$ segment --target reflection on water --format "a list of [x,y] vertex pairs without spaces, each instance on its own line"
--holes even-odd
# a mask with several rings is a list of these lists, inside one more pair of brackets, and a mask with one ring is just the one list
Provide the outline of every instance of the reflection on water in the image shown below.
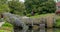
[[19,32],[45,32],[45,30],[22,30]]
[[54,28],[55,29],[51,28],[53,29],[44,29],[32,30],[34,29],[28,30],[20,30],[20,32],[60,32],[60,29]]
[[54,32],[54,29],[47,29],[47,32]]

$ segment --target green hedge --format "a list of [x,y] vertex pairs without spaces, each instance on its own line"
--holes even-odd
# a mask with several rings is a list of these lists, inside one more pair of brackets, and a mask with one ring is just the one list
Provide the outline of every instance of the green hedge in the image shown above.
[[55,27],[60,27],[60,18],[58,19],[56,19]]
[[4,22],[6,23],[1,26],[5,27],[13,27],[10,23],[6,22]]

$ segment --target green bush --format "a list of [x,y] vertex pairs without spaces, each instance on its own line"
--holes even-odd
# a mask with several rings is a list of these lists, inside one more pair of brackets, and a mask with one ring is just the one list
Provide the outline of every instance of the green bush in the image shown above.
[[35,13],[35,15],[38,15],[38,13]]
[[5,30],[0,30],[0,32],[11,32],[13,31]]
[[1,26],[5,27],[13,27],[10,23],[6,22],[4,22],[6,23]]
[[0,32],[4,32],[4,30],[0,30]]
[[25,15],[28,17],[29,17],[32,15],[30,14]]
[[56,19],[55,27],[56,25],[56,27],[60,27],[60,19]]

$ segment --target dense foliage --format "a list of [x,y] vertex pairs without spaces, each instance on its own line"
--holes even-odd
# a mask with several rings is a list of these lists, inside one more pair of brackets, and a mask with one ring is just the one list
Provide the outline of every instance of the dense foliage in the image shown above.
[[19,0],[14,1],[16,0],[12,0],[11,2],[10,0],[8,4],[11,11],[10,12],[15,14],[19,14],[22,15],[23,13],[24,10],[25,12],[25,8],[24,3],[19,2]]
[[32,15],[36,14],[34,15],[39,14],[50,13],[54,13],[56,9],[56,6],[54,0],[25,0],[25,2],[24,3],[19,1],[20,0],[10,0],[12,1],[4,0],[0,0],[0,12],[8,12],[20,15],[29,15],[29,17],[32,13]]
[[20,2],[18,1],[20,0],[10,0],[12,1],[4,0],[0,0],[0,12],[8,12],[20,15],[24,14],[23,13],[24,10],[25,12],[25,8],[24,3]]
[[33,11],[38,14],[49,13],[54,13],[56,9],[56,6],[54,0],[25,0],[25,4],[26,10],[27,13],[31,13]]
[[8,8],[7,0],[0,0],[0,14],[2,12],[6,12],[10,11],[9,6]]

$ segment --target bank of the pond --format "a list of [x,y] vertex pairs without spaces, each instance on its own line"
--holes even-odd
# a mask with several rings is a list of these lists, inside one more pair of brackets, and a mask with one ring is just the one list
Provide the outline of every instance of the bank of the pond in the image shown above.
[[0,27],[0,32],[12,32],[13,28],[13,27],[10,23],[6,22],[4,22],[6,23],[1,26],[3,27]]

